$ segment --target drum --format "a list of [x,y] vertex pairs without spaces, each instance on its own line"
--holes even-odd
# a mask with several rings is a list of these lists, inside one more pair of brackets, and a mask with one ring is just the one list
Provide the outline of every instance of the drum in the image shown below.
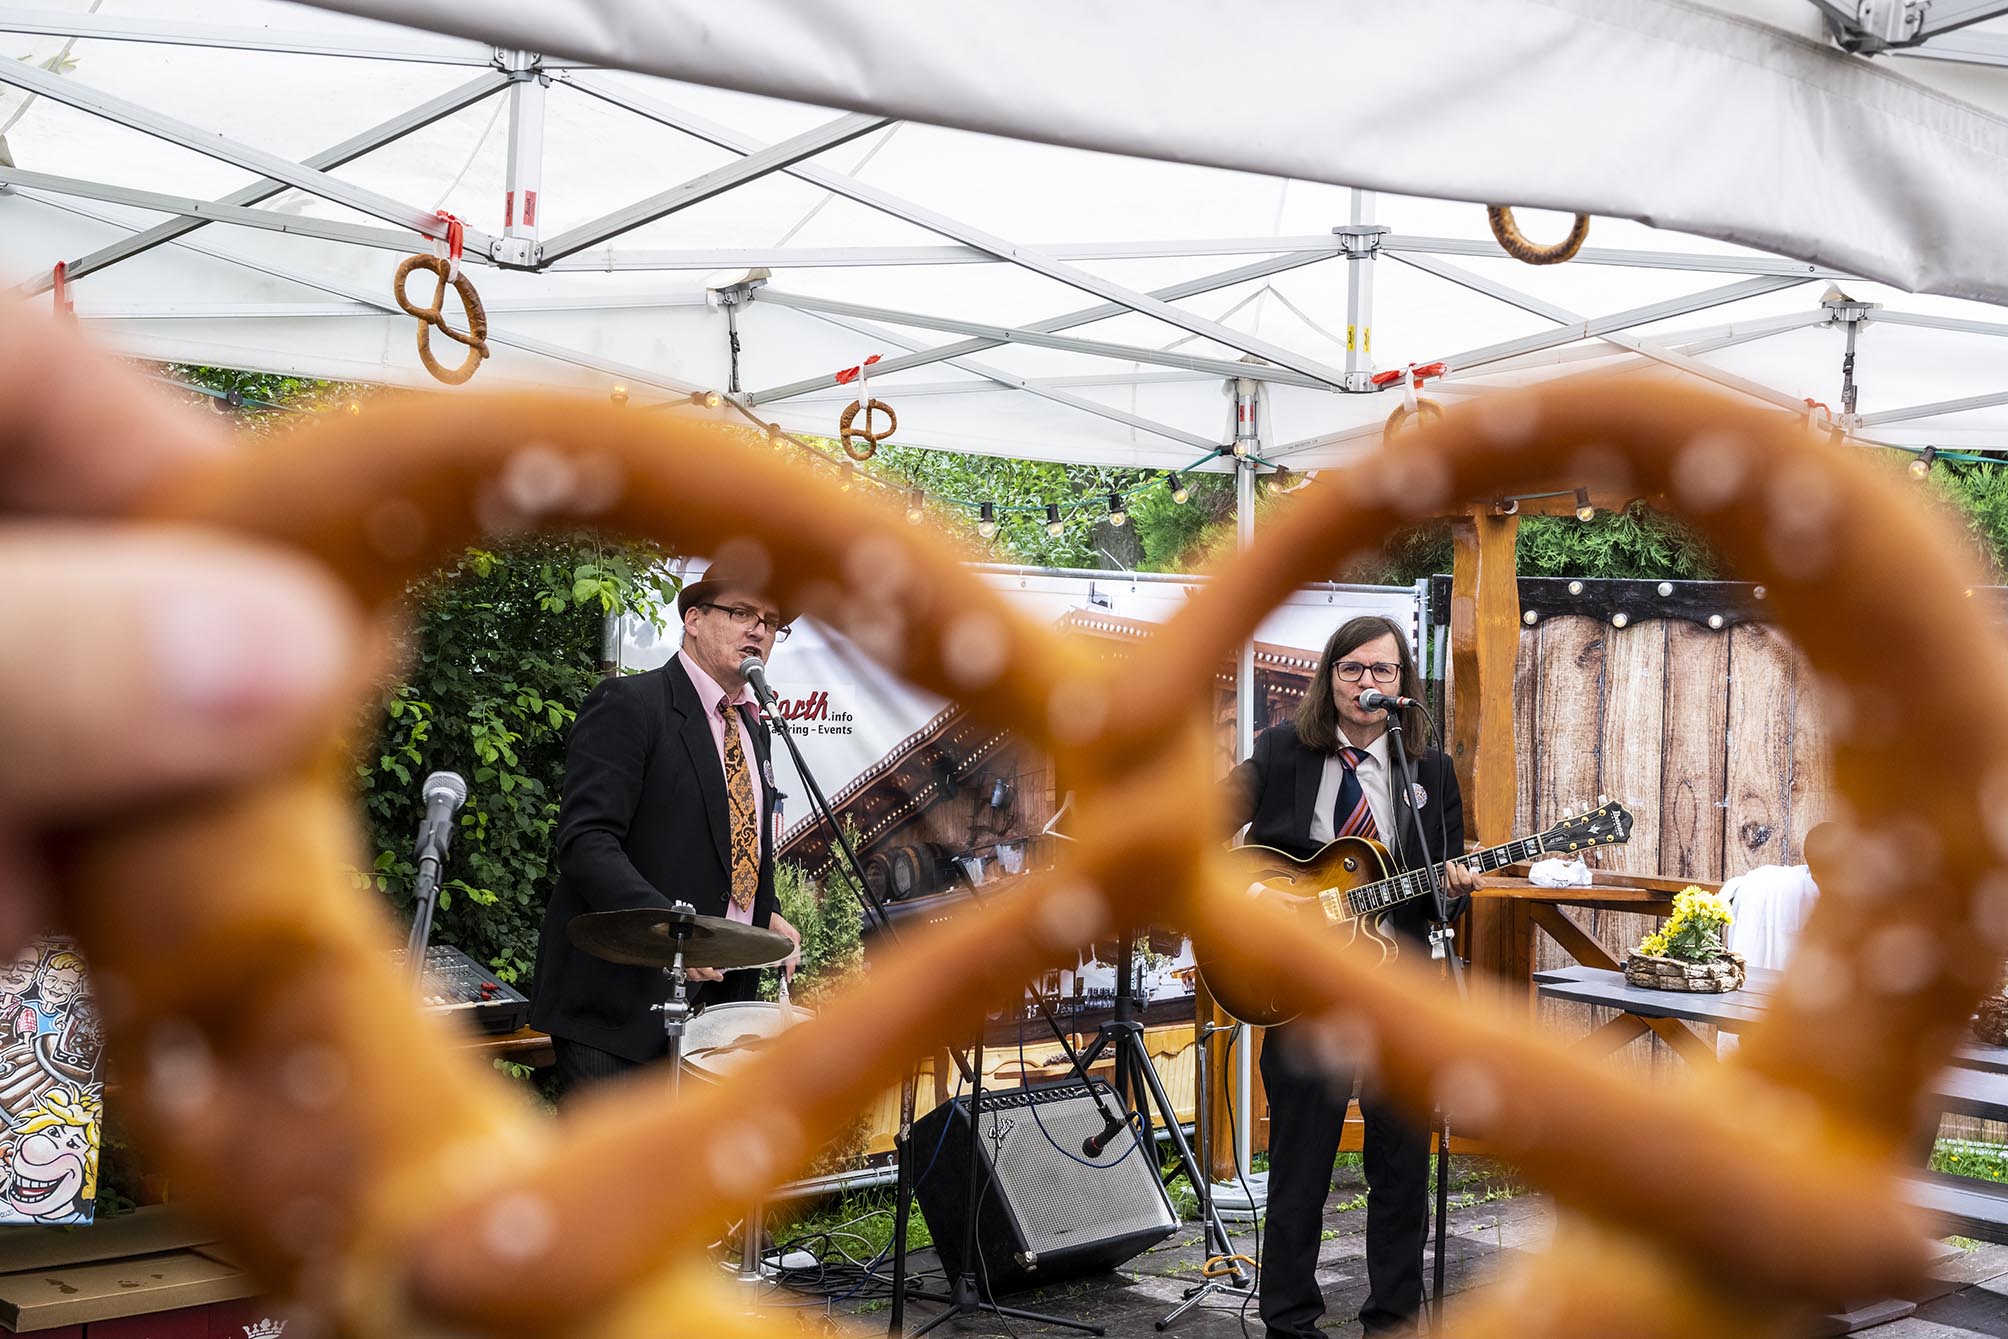
[[797,1006],[759,1001],[728,1002],[709,1007],[686,1024],[682,1052],[685,1069],[695,1077],[713,1082],[720,1081],[760,1054],[766,1044],[792,1026],[813,1016],[811,1011]]

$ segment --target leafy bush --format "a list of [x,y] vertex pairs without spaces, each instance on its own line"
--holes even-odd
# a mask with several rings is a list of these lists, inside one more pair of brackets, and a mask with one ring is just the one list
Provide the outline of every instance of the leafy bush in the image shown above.
[[355,761],[355,773],[370,834],[372,865],[356,877],[375,886],[407,921],[413,906],[415,867],[411,850],[423,808],[418,788],[428,771],[455,770],[468,781],[469,799],[462,810],[434,925],[435,941],[453,944],[515,984],[529,982],[542,916],[555,879],[553,835],[561,796],[566,738],[580,702],[599,677],[606,617],[626,611],[657,619],[676,591],[649,549],[575,537],[530,540],[501,552],[470,550],[454,570],[412,590],[404,678],[385,687],[381,720]]

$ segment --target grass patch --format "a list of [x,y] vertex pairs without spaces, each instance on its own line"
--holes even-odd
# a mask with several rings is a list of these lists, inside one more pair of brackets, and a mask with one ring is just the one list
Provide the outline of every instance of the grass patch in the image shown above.
[[1928,1164],[1931,1170],[1995,1182],[2008,1182],[2008,1147],[1960,1140],[1938,1140]]
[[[837,1258],[839,1251],[859,1261],[871,1260],[882,1252],[889,1256],[894,1224],[895,1192],[890,1186],[850,1193],[837,1200],[804,1204],[791,1218],[785,1205],[770,1209],[768,1229],[777,1243],[793,1244],[825,1258]],[[908,1222],[907,1247],[913,1250],[933,1245],[931,1234],[916,1204]]]

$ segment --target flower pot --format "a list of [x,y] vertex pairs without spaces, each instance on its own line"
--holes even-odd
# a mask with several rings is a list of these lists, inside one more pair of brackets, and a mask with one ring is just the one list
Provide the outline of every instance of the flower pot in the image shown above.
[[1634,953],[1626,958],[1623,970],[1627,983],[1638,988],[1700,993],[1720,993],[1742,988],[1746,978],[1746,962],[1737,954],[1725,952],[1708,961],[1694,961]]

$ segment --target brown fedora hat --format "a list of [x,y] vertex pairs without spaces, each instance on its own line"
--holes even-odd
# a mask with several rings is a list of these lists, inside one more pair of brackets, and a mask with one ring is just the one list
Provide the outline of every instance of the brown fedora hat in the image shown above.
[[731,591],[776,601],[783,623],[792,623],[800,610],[777,601],[764,576],[754,570],[721,562],[707,568],[702,579],[685,584],[678,593],[676,604],[679,619],[691,609],[716,600],[725,592]]

